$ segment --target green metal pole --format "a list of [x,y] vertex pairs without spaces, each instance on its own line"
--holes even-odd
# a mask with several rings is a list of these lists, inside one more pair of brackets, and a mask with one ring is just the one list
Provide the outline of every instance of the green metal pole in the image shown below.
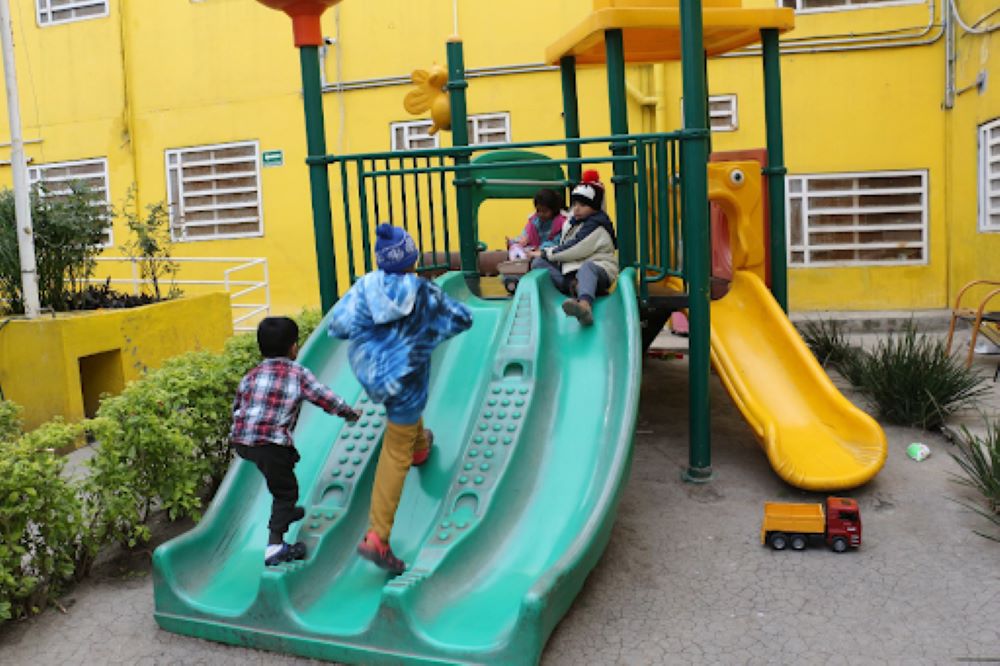
[[[566,139],[576,139],[580,137],[578,110],[578,102],[575,57],[567,56],[560,59],[562,87],[565,134]],[[580,164],[575,163],[568,166],[569,179],[575,183],[580,181],[582,168]],[[567,157],[571,159],[580,157],[580,144],[567,145]]]
[[[616,161],[614,165],[614,176],[617,228],[619,247],[619,259],[623,268],[636,265],[636,232],[635,207],[633,186],[634,172],[632,162]],[[628,124],[623,35],[620,29],[605,31],[605,40],[611,129],[612,135],[628,135]],[[626,142],[617,141],[612,144],[612,153],[617,156],[627,156],[630,148]]]
[[680,0],[680,11],[685,130],[697,132],[695,136],[685,139],[682,144],[682,162],[683,250],[685,276],[688,284],[690,332],[689,341],[689,420],[690,424],[689,465],[683,476],[688,481],[703,482],[711,478],[710,414],[709,391],[710,349],[710,272],[711,261],[707,169],[709,151],[709,133],[707,123],[707,93],[701,0]]
[[765,111],[768,163],[765,172],[767,177],[770,213],[769,227],[770,247],[771,289],[773,296],[784,311],[788,312],[786,227],[785,190],[785,177],[787,172],[784,160],[780,57],[778,30],[773,29],[762,29],[761,33],[763,52]]
[[[316,256],[318,269],[321,306],[324,313],[330,310],[337,301],[338,295],[327,163],[309,165]],[[318,46],[301,46],[300,51],[308,157],[321,157],[326,155],[325,129],[323,111]]]
[[[450,96],[451,126],[453,145],[457,147],[468,146],[467,108],[465,91],[468,86],[465,76],[463,44],[459,38],[453,37],[447,43],[447,56],[449,79],[447,86]],[[466,174],[460,172],[456,182],[456,199],[458,216],[460,260],[463,273],[478,274],[477,250],[477,232],[472,207],[472,194]],[[455,165],[464,165],[470,162],[468,153],[454,157]]]

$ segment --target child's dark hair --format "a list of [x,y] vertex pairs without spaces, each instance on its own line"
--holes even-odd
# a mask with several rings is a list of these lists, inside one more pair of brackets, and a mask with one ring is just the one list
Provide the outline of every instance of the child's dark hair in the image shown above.
[[261,354],[266,358],[274,358],[287,356],[291,350],[293,345],[298,341],[299,331],[297,324],[291,319],[287,317],[267,317],[259,323],[257,330],[257,341]]
[[544,206],[554,213],[558,214],[564,207],[564,203],[563,198],[560,194],[553,190],[548,188],[544,188],[537,191],[534,197],[534,206]]

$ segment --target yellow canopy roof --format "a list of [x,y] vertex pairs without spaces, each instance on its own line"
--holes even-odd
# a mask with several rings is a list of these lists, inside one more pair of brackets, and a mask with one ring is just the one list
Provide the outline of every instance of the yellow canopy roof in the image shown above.
[[[680,59],[680,15],[678,0],[594,0],[594,10],[583,22],[546,49],[546,61],[556,65],[564,56],[575,56],[578,64],[605,64],[605,30],[622,29],[626,63],[655,63]],[[709,57],[759,42],[761,29],[770,28],[785,32],[794,28],[794,10],[786,8],[750,9],[741,8],[740,0],[703,0],[703,22],[704,48]]]

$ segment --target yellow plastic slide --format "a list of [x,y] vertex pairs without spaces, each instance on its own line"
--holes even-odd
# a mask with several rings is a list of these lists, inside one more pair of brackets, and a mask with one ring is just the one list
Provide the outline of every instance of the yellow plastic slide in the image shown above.
[[711,304],[711,349],[713,365],[736,404],[757,435],[773,468],[781,478],[793,485],[807,490],[830,491],[852,488],[867,483],[882,467],[888,452],[884,431],[873,418],[856,407],[838,391],[759,277],[750,271],[737,270],[729,294]]

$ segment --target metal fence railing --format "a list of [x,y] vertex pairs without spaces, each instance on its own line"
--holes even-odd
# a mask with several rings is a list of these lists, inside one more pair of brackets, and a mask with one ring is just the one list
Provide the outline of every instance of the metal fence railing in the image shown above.
[[[230,295],[234,331],[254,331],[259,319],[269,314],[271,305],[268,260],[263,257],[173,257],[169,260],[180,266],[177,275],[161,284],[161,289],[169,290],[174,286],[191,295],[222,291]],[[152,284],[151,280],[142,278],[138,260],[127,257],[97,257],[99,271],[87,282],[97,284],[108,282],[115,287],[138,295]]]

